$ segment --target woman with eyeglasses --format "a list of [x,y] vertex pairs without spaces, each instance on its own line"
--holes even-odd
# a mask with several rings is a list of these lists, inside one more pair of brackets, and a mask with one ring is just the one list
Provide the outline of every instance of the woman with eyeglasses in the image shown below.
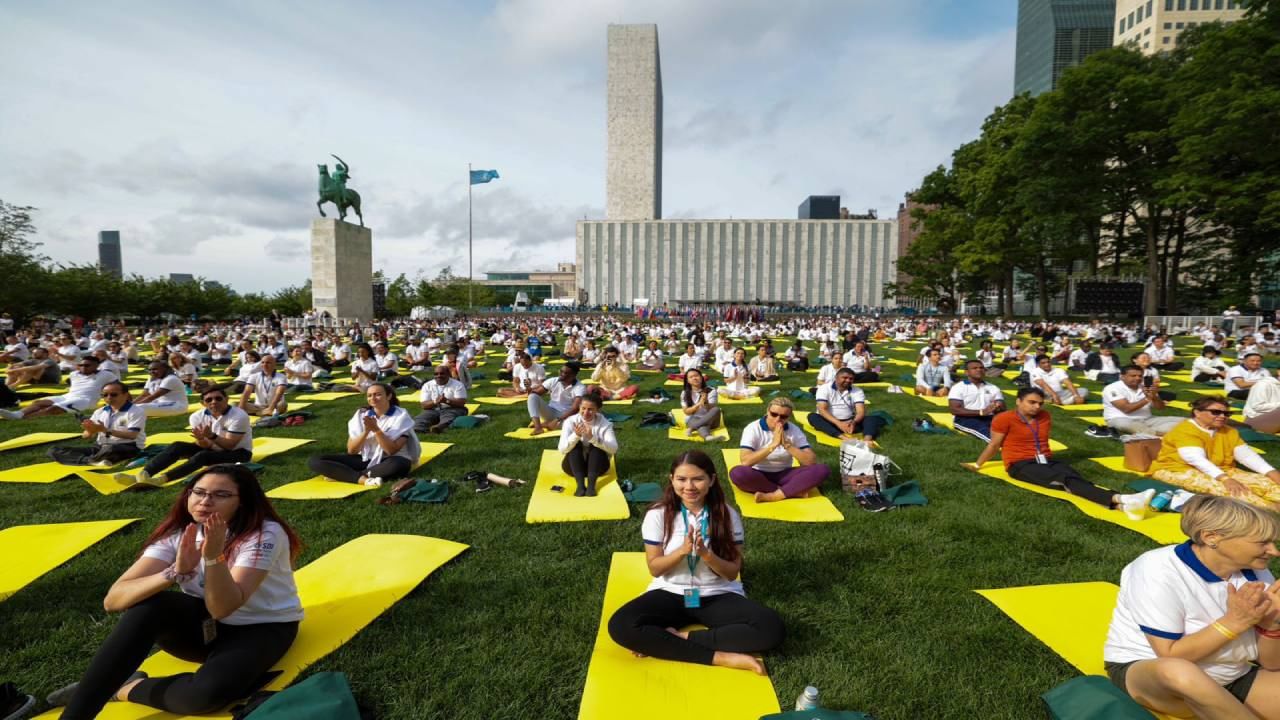
[[763,418],[746,426],[741,436],[739,464],[730,470],[730,481],[745,492],[754,494],[755,502],[773,502],[806,495],[811,489],[823,484],[831,470],[819,461],[802,430],[791,421],[794,413],[794,406],[789,398],[779,396],[771,400]]
[[[204,390],[201,397],[203,408],[192,413],[188,419],[194,442],[174,442],[148,461],[144,468],[135,475],[124,472],[114,475],[117,482],[140,489],[163,486],[203,468],[217,464],[245,463],[251,461],[253,443],[251,418],[245,411],[228,403],[228,396],[225,390],[215,387]],[[180,460],[186,461],[173,467]]]
[[[111,699],[141,704],[179,715],[204,715],[250,693],[293,643],[303,611],[293,575],[293,563],[301,549],[298,537],[270,504],[252,471],[239,465],[216,465],[206,469],[180,493],[165,519],[150,533],[140,557],[109,589],[103,604],[107,611],[124,613],[106,641],[96,653],[80,681],[49,695],[50,705],[66,705],[61,717],[67,720],[94,718]],[[199,663],[196,672],[155,678],[136,671],[155,646],[181,659]],[[176,584],[181,592],[168,592]]]
[[[740,514],[730,506],[718,482],[714,463],[706,454],[696,450],[684,453],[671,462],[670,479],[661,498],[646,511],[642,527],[648,570],[654,578],[645,593],[620,607],[609,620],[608,631],[613,640],[637,656],[749,670],[764,675],[764,665],[753,655],[776,648],[784,638],[784,625],[776,612],[746,597],[740,578],[743,560],[744,531]],[[705,629],[686,631],[676,629],[694,624],[704,625]]]
[[1221,396],[1202,396],[1191,404],[1191,416],[1162,437],[1160,452],[1149,468],[1148,474],[1155,479],[1178,486],[1195,493],[1234,497],[1250,504],[1273,511],[1280,510],[1280,473],[1242,440],[1238,432],[1228,424],[1231,412],[1228,400]]
[[377,487],[384,481],[407,477],[420,457],[421,446],[414,432],[414,417],[401,406],[392,386],[377,381],[366,390],[367,406],[356,411],[348,423],[348,438],[345,454],[332,454],[312,456],[308,461],[309,468],[314,472],[330,479]]

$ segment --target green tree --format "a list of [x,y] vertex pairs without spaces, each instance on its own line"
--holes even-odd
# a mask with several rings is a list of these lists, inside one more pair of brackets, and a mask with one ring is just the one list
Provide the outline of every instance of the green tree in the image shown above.
[[32,239],[36,232],[33,220],[34,207],[9,204],[0,199],[0,277],[4,278],[3,288],[0,288],[0,309],[8,313],[20,324],[43,309],[41,305],[47,290],[47,273],[45,269],[48,260],[39,253],[39,243]]
[[413,285],[402,272],[396,279],[386,286],[385,308],[387,317],[408,317],[416,303],[415,290]]

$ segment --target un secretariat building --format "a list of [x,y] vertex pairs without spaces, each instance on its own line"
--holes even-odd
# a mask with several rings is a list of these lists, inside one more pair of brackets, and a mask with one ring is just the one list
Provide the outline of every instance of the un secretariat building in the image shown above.
[[897,221],[876,220],[681,220],[581,221],[577,224],[576,245],[577,285],[587,304],[630,304],[637,298],[647,298],[651,304],[757,302],[796,305],[884,306],[883,286],[895,279],[897,254]]
[[896,220],[843,219],[837,196],[813,196],[800,207],[797,220],[662,219],[662,74],[656,25],[612,25],[608,26],[606,122],[607,126],[606,220],[577,222],[575,282],[579,301],[592,305],[629,305],[643,297],[652,305],[691,303],[761,303],[815,306],[884,306],[883,286],[895,277],[898,246]]

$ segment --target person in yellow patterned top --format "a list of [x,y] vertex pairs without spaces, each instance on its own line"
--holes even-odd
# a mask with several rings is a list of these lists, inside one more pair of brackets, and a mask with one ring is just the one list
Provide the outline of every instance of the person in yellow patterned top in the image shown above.
[[1191,416],[1164,436],[1159,454],[1148,470],[1151,477],[1197,493],[1224,496],[1233,496],[1251,504],[1271,510],[1280,510],[1280,472],[1264,460],[1242,440],[1238,432],[1227,424],[1231,411],[1227,399],[1221,396],[1204,396],[1192,403]]

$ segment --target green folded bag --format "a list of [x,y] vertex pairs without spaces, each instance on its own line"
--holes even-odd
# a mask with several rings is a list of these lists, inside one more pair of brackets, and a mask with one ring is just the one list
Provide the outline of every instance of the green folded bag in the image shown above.
[[1050,717],[1057,720],[1155,720],[1155,716],[1140,705],[1103,676],[1090,675],[1075,678],[1052,689],[1041,696],[1047,707]]
[[414,484],[396,494],[397,498],[404,502],[429,503],[444,503],[448,499],[450,488],[448,482],[431,482],[419,478]]
[[272,695],[247,714],[255,720],[360,720],[361,714],[344,672],[319,672],[298,683]]
[[474,416],[459,416],[451,423],[450,427],[454,428],[469,429],[473,429],[482,424],[486,419]]

